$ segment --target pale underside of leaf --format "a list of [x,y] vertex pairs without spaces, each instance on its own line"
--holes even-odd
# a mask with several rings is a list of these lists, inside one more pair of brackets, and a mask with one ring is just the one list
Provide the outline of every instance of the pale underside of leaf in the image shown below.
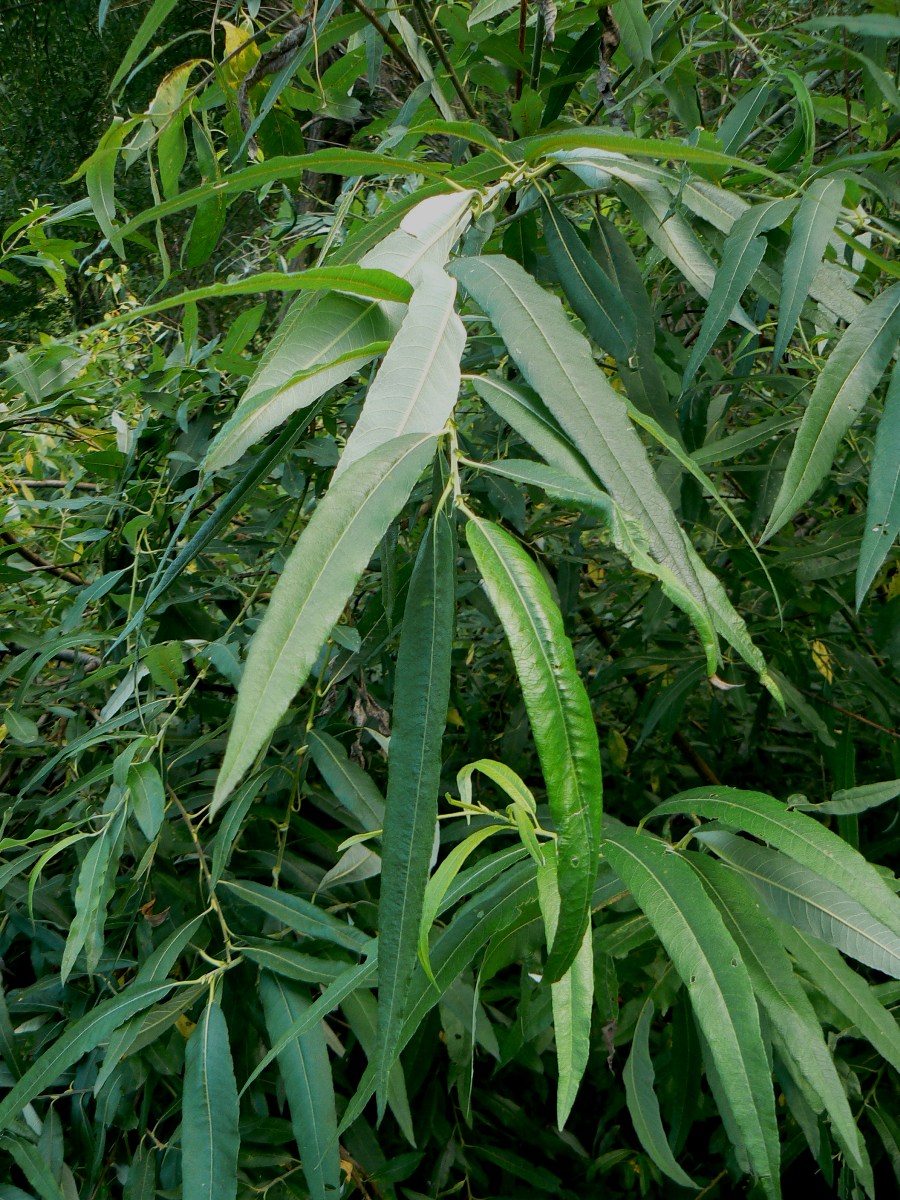
[[663,844],[628,829],[616,822],[608,822],[604,852],[611,866],[627,885],[639,906],[647,915],[687,987],[695,1015],[706,1039],[751,1167],[771,1197],[779,1196],[778,1136],[769,1069],[750,978],[731,935],[692,870]]
[[[568,323],[559,300],[542,289],[521,267],[502,256],[457,260],[451,269],[492,320],[522,371],[591,469],[626,515],[640,522],[656,560],[670,570],[710,628],[714,624],[706,594],[669,501],[661,489],[637,432],[628,416],[626,404],[594,362],[587,340]],[[706,647],[710,674],[716,667],[716,647]]]
[[405,317],[368,391],[361,414],[348,440],[333,477],[333,484],[352,463],[390,439],[407,434],[441,432],[455,405],[460,385],[460,360],[466,341],[465,330],[455,310],[456,284],[439,266],[424,269]]
[[725,787],[713,787],[691,790],[656,807],[650,817],[682,813],[696,814],[761,839],[842,889],[900,938],[900,901],[872,865],[844,840],[812,818],[785,805],[768,794]]
[[723,831],[710,831],[699,834],[699,838],[712,847],[719,856],[748,880],[775,915],[866,964],[895,978],[900,978],[900,938],[869,913],[862,905],[833,884],[779,852]]
[[[295,302],[270,343],[236,411],[217,436],[206,455],[205,469],[212,470],[236,461],[249,446],[300,408],[310,405],[373,358],[372,352],[355,359],[352,354],[394,335],[405,313],[404,305],[385,302],[366,302],[335,294],[318,298],[306,293]],[[470,222],[475,191],[462,190],[423,199],[402,219],[400,226],[360,258],[359,266],[385,270],[417,286],[427,265],[443,266],[454,243]],[[292,384],[294,377],[319,365],[333,364],[328,368]]]
[[436,438],[413,434],[396,440],[358,461],[322,499],[292,553],[275,588],[262,622],[254,635],[239,690],[233,725],[214,798],[213,812],[224,802],[268,739],[298,689],[302,686],[321,648],[336,623],[349,596],[391,521],[406,501],[410,491],[435,450]]

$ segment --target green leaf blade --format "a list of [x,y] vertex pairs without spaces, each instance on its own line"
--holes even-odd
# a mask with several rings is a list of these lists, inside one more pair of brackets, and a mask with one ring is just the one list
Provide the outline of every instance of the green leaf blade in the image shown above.
[[239,1113],[238,1097],[226,1022],[220,1006],[211,1001],[204,1010],[187,1043],[185,1054],[182,1139],[183,1200],[234,1200],[237,1194],[237,1163],[240,1140],[238,1128]]
[[773,913],[789,924],[835,947],[844,953],[896,979],[900,979],[900,939],[843,890],[779,852],[723,831],[707,831],[697,835],[751,884]]
[[[340,1165],[334,1095],[330,1063],[321,1020],[291,1041],[278,1053],[277,1060],[285,1087],[294,1135],[298,1146],[311,1200],[335,1200],[340,1193]],[[266,1025],[271,1042],[275,1045],[292,1026],[310,1010],[311,1003],[301,990],[275,975],[263,972],[259,983]]]
[[552,262],[568,300],[595,342],[619,361],[627,361],[635,351],[636,327],[633,310],[617,287],[595,261],[562,211],[550,200],[542,198],[545,237]]
[[460,387],[460,360],[466,341],[465,330],[455,310],[456,282],[439,267],[429,267],[423,272],[405,317],[367,393],[362,412],[347,442],[333,478],[338,480],[348,466],[392,438],[415,433],[439,434],[453,411]]
[[759,838],[843,890],[896,935],[900,937],[900,902],[873,866],[843,839],[806,814],[788,808],[773,797],[762,793],[722,787],[689,790],[653,809],[652,817],[680,813],[691,813],[721,822],[730,828]]
[[381,1104],[386,1098],[396,1057],[409,982],[416,964],[418,936],[437,819],[443,737],[450,694],[450,670],[455,601],[453,531],[446,513],[439,509],[424,538],[412,576],[405,610],[397,663],[382,858],[381,898],[379,904],[379,965],[377,1061]]
[[698,1186],[677,1163],[666,1136],[654,1087],[655,1074],[649,1048],[649,1038],[654,1010],[653,1000],[648,997],[641,1009],[623,1074],[627,1105],[635,1130],[643,1148],[661,1171],[682,1187],[696,1188]]
[[560,978],[575,960],[589,919],[590,899],[596,875],[602,812],[602,785],[598,740],[587,694],[578,674],[571,644],[563,628],[562,617],[534,563],[507,533],[487,521],[469,520],[466,536],[491,600],[505,630],[514,659],[548,791],[548,800],[557,830],[558,880],[562,912],[544,973],[551,982]]
[[32,1065],[0,1102],[0,1131],[6,1129],[24,1107],[28,1104],[48,1085],[85,1054],[107,1039],[113,1031],[137,1013],[161,1000],[171,991],[172,983],[164,982],[144,985],[132,985],[120,994],[100,1003],[84,1016],[69,1026],[64,1032]]
[[418,477],[435,451],[436,438],[410,434],[385,446],[355,464],[323,498],[285,566],[260,627],[254,637],[239,690],[234,722],[214,797],[213,811],[217,810],[244,775],[308,675],[316,656],[336,623],[349,596],[393,518],[406,501]]
[[662,843],[609,821],[604,846],[605,857],[630,890],[640,908],[652,917],[653,927],[686,985],[698,1023],[705,1035],[731,1113],[742,1138],[750,1167],[771,1197],[779,1196],[779,1144],[770,1074],[750,978],[731,935],[690,867]]
[[844,178],[837,176],[826,176],[812,181],[794,218],[790,242],[785,256],[776,336],[773,351],[773,363],[778,364],[782,358],[798,321],[803,304],[817,274],[839,213],[845,189]]
[[845,331],[821,372],[800,424],[784,477],[762,540],[766,540],[783,527],[810,497],[830,468],[838,445],[876,386],[896,349],[900,326],[900,282],[881,293]]
[[[655,559],[670,568],[711,624],[704,593],[686,549],[682,533],[670,504],[656,480],[647,455],[628,416],[623,398],[614,391],[592,357],[588,342],[570,325],[558,299],[545,292],[522,267],[500,255],[456,261],[450,269],[489,316],[525,376],[594,473],[625,512],[642,524]],[[714,651],[709,673],[715,670]]]
[[870,471],[866,518],[856,577],[856,606],[858,611],[868,590],[900,533],[900,453],[897,448],[900,444],[900,365],[894,365],[884,409],[878,426]]

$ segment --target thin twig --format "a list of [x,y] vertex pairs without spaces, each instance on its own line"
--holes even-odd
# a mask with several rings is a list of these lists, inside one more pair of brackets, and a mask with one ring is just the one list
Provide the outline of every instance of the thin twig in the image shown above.
[[450,78],[454,88],[468,116],[477,122],[479,114],[472,102],[464,85],[450,59],[439,33],[432,20],[424,0],[413,0],[414,5],[419,14],[431,40],[435,50]]
[[361,0],[350,0],[351,4],[357,9],[380,35],[389,49],[416,78],[420,75],[419,69],[405,49],[395,38],[372,9]]
[[43,571],[54,574],[65,581],[75,586],[83,586],[84,581],[80,576],[64,567],[45,559],[40,555],[24,546],[11,534],[5,531],[0,533],[0,539],[7,544],[13,546],[18,554],[29,562]]
[[833,710],[869,726],[883,733],[896,739],[900,739],[900,731],[888,728],[860,714],[836,704],[811,691],[803,690],[803,694],[824,704]]
[[15,478],[13,482],[16,487],[27,487],[35,489],[48,488],[63,488],[71,486],[77,489],[96,491],[100,490],[100,485],[96,483],[85,481],[72,482],[63,480],[40,480]]

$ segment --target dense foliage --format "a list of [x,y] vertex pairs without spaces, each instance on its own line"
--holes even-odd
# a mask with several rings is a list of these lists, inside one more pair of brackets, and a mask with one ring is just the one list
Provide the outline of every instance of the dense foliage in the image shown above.
[[[0,1199],[393,1197],[776,1196],[792,1185],[850,1198],[892,1194],[900,1177],[900,902],[897,897],[900,616],[900,411],[897,165],[900,21],[894,4],[462,0],[199,3],[160,0],[133,6],[46,9],[46,39],[106,47],[92,82],[70,57],[54,86],[74,96],[65,118],[81,169],[47,145],[4,193],[0,318],[11,349],[0,374],[4,507],[0,532],[0,893]],[[47,119],[38,42],[25,36],[0,162]]]

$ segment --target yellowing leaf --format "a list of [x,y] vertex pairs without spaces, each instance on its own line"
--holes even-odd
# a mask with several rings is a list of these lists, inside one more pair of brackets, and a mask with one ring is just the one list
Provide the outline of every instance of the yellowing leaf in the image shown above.
[[228,21],[220,21],[225,37],[223,69],[227,80],[234,84],[239,83],[255,65],[261,55],[255,42],[247,44],[254,32],[251,24],[246,22],[240,26],[235,25]]
[[175,1025],[178,1031],[185,1040],[189,1038],[196,1026],[196,1023],[190,1020],[186,1015],[183,1014],[176,1020]]
[[826,680],[829,684],[833,682],[833,672],[831,656],[826,645],[821,641],[817,639],[812,643],[811,650],[811,654],[813,662],[817,670]]

